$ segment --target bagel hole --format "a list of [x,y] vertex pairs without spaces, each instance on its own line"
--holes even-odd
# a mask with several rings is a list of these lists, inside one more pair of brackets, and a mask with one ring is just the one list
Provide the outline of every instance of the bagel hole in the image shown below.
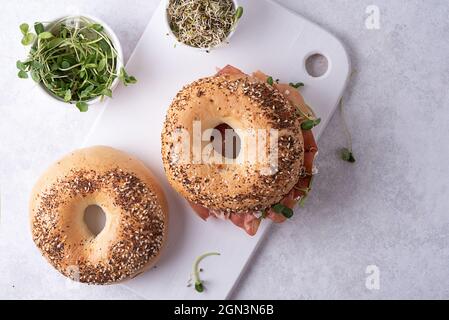
[[84,221],[86,224],[88,228],[94,236],[96,236],[101,233],[105,226],[106,221],[106,217],[105,213],[101,207],[96,205],[89,205],[85,210],[84,217]]
[[321,77],[327,73],[329,67],[329,63],[327,58],[323,55],[318,53],[310,56],[306,59],[305,66],[308,74],[313,77],[316,78]]
[[216,152],[229,159],[236,159],[239,155],[241,147],[241,140],[239,136],[232,127],[225,123],[223,123],[213,128],[221,134],[217,135],[213,134],[210,139]]

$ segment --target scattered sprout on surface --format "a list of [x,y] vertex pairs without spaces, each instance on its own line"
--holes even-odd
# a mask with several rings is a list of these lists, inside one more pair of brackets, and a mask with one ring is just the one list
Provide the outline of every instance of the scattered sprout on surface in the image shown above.
[[216,255],[217,257],[221,254],[217,252],[209,252],[197,257],[193,265],[193,271],[192,269],[193,274],[195,290],[200,293],[204,291],[204,285],[201,279],[200,278],[199,273],[204,269],[200,269],[199,266],[200,262],[207,257]]

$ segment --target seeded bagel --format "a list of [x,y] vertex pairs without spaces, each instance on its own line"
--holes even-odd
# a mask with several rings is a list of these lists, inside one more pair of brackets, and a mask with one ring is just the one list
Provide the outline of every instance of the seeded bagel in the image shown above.
[[[135,276],[151,267],[158,259],[167,237],[168,211],[166,200],[162,190],[150,171],[142,163],[123,152],[107,147],[98,146],[72,152],[49,168],[33,188],[30,205],[30,218],[32,237],[36,245],[45,258],[60,272],[71,279],[90,284],[109,284],[121,281]],[[84,210],[91,205],[99,205],[106,214],[105,228],[96,236],[91,232],[84,221]]]
[[[201,79],[186,86],[179,92],[169,107],[162,133],[162,157],[167,178],[174,189],[190,202],[214,211],[243,213],[263,210],[280,201],[292,190],[304,169],[304,143],[301,127],[301,118],[294,106],[277,90],[270,84],[256,77],[243,74],[220,73],[215,76]],[[278,141],[277,171],[267,174],[263,173],[264,168],[270,167],[269,159],[265,162],[252,163],[248,161],[242,163],[216,164],[213,160],[199,163],[179,161],[178,151],[174,146],[179,138],[174,133],[181,129],[186,130],[193,137],[192,123],[196,120],[201,121],[201,130],[213,129],[224,123],[236,130],[240,130],[239,136],[242,142],[242,149],[251,143],[246,132],[261,129],[277,129],[279,134]],[[195,155],[191,152],[191,159],[195,159]]]

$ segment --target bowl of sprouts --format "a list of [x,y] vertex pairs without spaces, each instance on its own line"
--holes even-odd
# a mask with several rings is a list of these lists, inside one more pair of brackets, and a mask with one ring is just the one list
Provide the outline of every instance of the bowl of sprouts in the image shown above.
[[238,5],[238,1],[234,0],[166,0],[166,20],[169,33],[179,43],[186,46],[204,51],[208,51],[228,43],[235,31],[239,21],[243,15],[243,7]]
[[126,86],[137,82],[136,78],[127,74],[123,64],[123,54],[118,38],[107,24],[97,18],[85,15],[78,16],[67,16],[49,23],[37,22],[31,27],[26,23],[20,24],[20,30],[22,34],[22,45],[31,47],[26,59],[17,61],[18,74],[19,78],[25,79],[30,77],[47,93],[52,97],[64,103],[74,105],[82,112],[86,112],[89,106],[102,100],[106,97],[112,97],[112,92],[120,81]]

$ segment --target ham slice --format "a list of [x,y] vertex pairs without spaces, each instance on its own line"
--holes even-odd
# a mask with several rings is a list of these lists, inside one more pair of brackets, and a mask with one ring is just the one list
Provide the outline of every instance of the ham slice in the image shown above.
[[247,232],[248,235],[253,236],[256,234],[261,222],[261,219],[257,217],[250,213],[242,214],[236,214],[234,213],[230,215],[230,220],[237,226],[243,229]]
[[208,209],[200,205],[189,202],[190,205],[200,218],[206,221],[211,217],[217,218],[228,219],[232,222],[237,226],[245,230],[249,235],[253,236],[256,234],[261,222],[261,219],[256,217],[255,215],[250,213],[240,214],[235,213],[227,214],[222,214]]
[[266,218],[271,220],[275,223],[279,224],[284,222],[288,219],[286,217],[281,214],[280,214],[276,212],[271,209],[268,212],[267,216],[266,214]]
[[218,71],[216,75],[218,76],[223,75],[245,75],[245,73],[241,71],[241,70],[230,65],[228,65]]
[[[303,130],[304,146],[304,160],[305,174],[300,177],[296,185],[284,199],[280,203],[289,208],[294,209],[300,199],[306,195],[311,183],[314,159],[318,151],[317,145],[311,130]],[[258,218],[254,213],[237,213],[223,214],[212,211],[200,205],[190,203],[191,206],[201,219],[206,220],[211,217],[218,217],[228,219],[237,226],[245,230],[251,237],[256,234],[261,222],[262,218]],[[313,112],[307,105],[298,90],[286,84],[274,84],[274,87],[280,91],[293,105],[299,108],[306,115],[314,116]],[[230,65],[228,65],[217,72],[218,76],[227,74],[232,75],[245,75],[242,71]],[[266,218],[270,219],[275,223],[281,223],[286,222],[287,218],[271,209],[267,213]],[[258,70],[252,75],[262,81],[267,81],[268,76]]]

